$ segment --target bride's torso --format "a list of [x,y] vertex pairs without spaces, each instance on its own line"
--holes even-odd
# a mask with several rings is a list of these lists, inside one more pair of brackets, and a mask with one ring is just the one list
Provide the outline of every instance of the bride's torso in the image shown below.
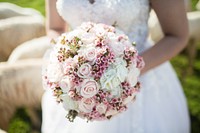
[[103,23],[110,25],[114,25],[121,30],[126,34],[129,36],[130,40],[136,42],[138,47],[139,51],[143,51],[145,46],[144,47],[148,34],[148,27],[147,23],[149,15],[149,0],[95,0],[93,4],[91,4],[89,0],[58,0],[57,3],[57,9],[59,13],[63,18],[70,26],[72,29],[78,26],[83,22],[92,21],[90,22]]

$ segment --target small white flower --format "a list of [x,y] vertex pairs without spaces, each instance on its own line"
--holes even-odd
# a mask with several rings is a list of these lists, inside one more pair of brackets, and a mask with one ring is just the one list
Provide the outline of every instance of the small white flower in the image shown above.
[[63,108],[64,106],[65,110],[69,111],[67,110],[78,110],[78,102],[75,101],[70,98],[68,94],[63,94],[59,97],[61,98],[63,102]]
[[121,94],[121,82],[124,82],[126,78],[126,77],[128,74],[128,69],[126,67],[126,63],[123,59],[117,58],[115,63],[112,64],[106,71],[102,76],[100,79],[100,81],[102,88],[106,90],[111,91],[111,94],[115,96],[120,96]]
[[113,96],[120,97],[122,92],[122,90],[121,85],[118,86],[112,89],[111,94]]
[[122,82],[124,82],[126,77],[128,74],[128,69],[126,67],[127,64],[126,61],[121,58],[116,58],[114,64],[116,65],[117,77],[119,77],[119,80]]

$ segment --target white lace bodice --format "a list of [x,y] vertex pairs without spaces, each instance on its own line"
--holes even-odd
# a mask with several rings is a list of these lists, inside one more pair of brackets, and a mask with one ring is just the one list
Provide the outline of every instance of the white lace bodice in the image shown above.
[[115,24],[116,27],[123,31],[129,36],[130,40],[136,42],[138,47],[139,51],[143,51],[145,46],[144,47],[148,34],[148,27],[147,23],[149,14],[149,0],[97,0],[92,4],[87,0],[58,0],[57,3],[57,9],[59,13],[64,19],[71,27],[72,29],[84,22],[90,21],[98,23],[103,23],[111,25]]

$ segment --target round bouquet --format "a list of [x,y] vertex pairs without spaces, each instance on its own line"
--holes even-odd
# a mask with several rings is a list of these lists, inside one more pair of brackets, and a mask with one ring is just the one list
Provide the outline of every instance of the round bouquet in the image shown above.
[[89,22],[83,24],[72,31],[61,35],[54,43],[55,44],[50,52],[49,61],[45,69],[44,80],[47,88],[51,89],[58,102],[61,102],[67,113],[67,118],[72,122],[76,116],[86,119],[89,121],[98,120],[106,120],[126,110],[127,108],[127,104],[134,100],[139,90],[140,86],[138,79],[140,72],[144,65],[143,59],[139,56],[135,46],[131,43],[126,35],[121,31],[111,26],[103,24],[98,24]]

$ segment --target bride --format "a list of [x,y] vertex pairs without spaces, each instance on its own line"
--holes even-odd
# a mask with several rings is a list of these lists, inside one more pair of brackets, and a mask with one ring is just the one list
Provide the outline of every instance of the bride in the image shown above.
[[[115,24],[115,27],[125,32],[129,37],[131,41],[135,41],[138,49],[146,64],[146,65],[142,72],[140,79],[142,86],[141,91],[138,96],[136,102],[132,105],[130,105],[127,111],[115,117],[108,121],[94,122],[87,123],[86,121],[78,118],[71,124],[65,117],[66,113],[61,104],[56,103],[51,91],[46,91],[43,97],[42,103],[43,117],[42,132],[47,133],[190,133],[190,124],[186,100],[182,88],[170,63],[167,61],[179,53],[186,45],[188,38],[188,27],[183,0],[57,0],[46,0],[47,10],[47,17],[48,21],[47,26],[49,37],[54,38],[67,31],[68,27],[72,28],[72,29],[78,26],[83,22],[90,21],[98,23],[99,22],[111,25]],[[156,44],[154,46],[152,41],[148,39],[148,30],[147,21],[149,16],[149,12],[151,8],[155,10],[161,24],[165,36]]]

